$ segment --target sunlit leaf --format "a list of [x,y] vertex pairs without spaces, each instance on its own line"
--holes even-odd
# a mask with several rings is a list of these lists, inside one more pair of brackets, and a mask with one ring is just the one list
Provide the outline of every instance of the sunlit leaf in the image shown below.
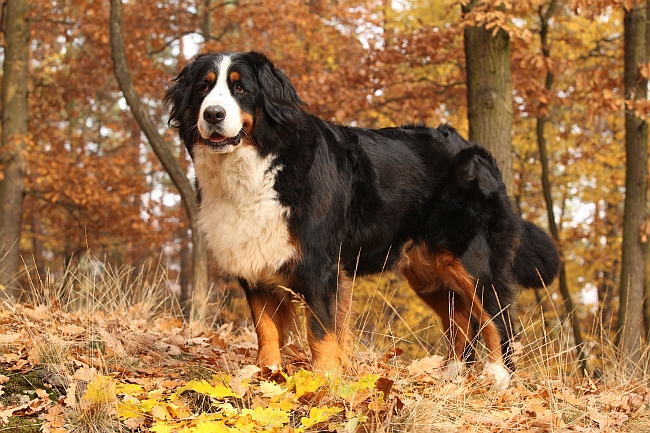
[[93,403],[113,403],[117,402],[117,385],[114,379],[100,375],[88,383],[87,388],[83,397]]
[[342,398],[348,399],[355,394],[365,390],[373,389],[376,383],[380,376],[377,374],[369,374],[362,377],[353,383],[345,383],[340,385],[338,389],[338,393]]
[[301,417],[301,426],[305,428],[310,428],[316,424],[321,423],[326,421],[333,415],[338,413],[342,411],[342,409],[337,407],[323,407],[319,408],[315,407],[310,408],[309,417]]
[[189,390],[204,394],[214,398],[221,399],[228,397],[243,398],[238,394],[234,393],[229,387],[219,384],[215,386],[204,380],[194,380],[189,382],[184,386],[176,390],[176,393],[179,394],[185,391]]
[[262,427],[277,427],[289,422],[289,414],[282,410],[268,407],[264,408],[259,406],[254,409],[245,409],[242,411],[242,415],[250,415],[253,420],[258,422]]
[[326,380],[321,376],[309,371],[301,369],[292,376],[288,378],[286,385],[288,389],[294,389],[295,397],[299,398],[308,393],[312,393],[325,384]]
[[143,410],[139,406],[134,404],[130,402],[119,402],[117,408],[117,414],[120,419],[124,419],[137,418],[143,416]]
[[265,381],[261,381],[259,385],[260,390],[263,396],[271,398],[279,396],[287,392],[286,389],[279,385],[274,383]]
[[154,425],[149,428],[149,431],[156,433],[172,433],[176,430],[174,425],[173,424],[161,423],[155,423]]
[[144,388],[141,385],[128,383],[118,383],[116,387],[116,394],[126,394],[136,396],[144,392]]

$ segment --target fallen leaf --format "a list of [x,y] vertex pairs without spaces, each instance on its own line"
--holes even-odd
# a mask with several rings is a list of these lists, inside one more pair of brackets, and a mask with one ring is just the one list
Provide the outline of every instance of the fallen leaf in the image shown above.
[[308,417],[301,417],[301,425],[305,428],[309,428],[315,425],[326,421],[333,415],[338,413],[342,411],[342,409],[335,407],[311,407]]
[[279,396],[287,392],[283,387],[277,384],[270,382],[264,381],[260,381],[259,387],[261,392],[264,397],[271,398]]
[[433,372],[433,371],[442,369],[444,366],[444,358],[438,355],[434,355],[434,356],[422,358],[414,361],[410,364],[408,368],[409,374],[416,376],[422,374]]

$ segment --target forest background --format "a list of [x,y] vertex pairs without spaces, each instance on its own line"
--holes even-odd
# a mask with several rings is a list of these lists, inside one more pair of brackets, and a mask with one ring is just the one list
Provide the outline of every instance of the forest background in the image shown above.
[[[307,1],[235,0],[124,1],[124,37],[129,70],[139,96],[167,146],[192,179],[191,163],[174,130],[167,126],[167,108],[160,102],[173,77],[199,52],[257,50],[265,53],[288,75],[313,113],[332,122],[367,127],[383,127],[423,121],[432,126],[448,122],[468,138],[467,80],[464,30],[477,23],[508,35],[512,90],[507,106],[512,118],[512,170],[511,193],[515,209],[526,219],[548,228],[547,201],[551,201],[557,240],[564,259],[565,283],[574,304],[567,312],[556,284],[545,292],[522,292],[519,310],[539,309],[562,328],[573,313],[579,319],[573,330],[589,339],[615,338],[621,276],[626,166],[625,107],[645,122],[647,101],[631,101],[624,88],[624,9],[634,3],[611,0],[536,0],[484,2],[469,15],[461,10],[470,3],[448,0]],[[181,199],[132,114],[114,74],[109,31],[109,2],[105,0],[30,0],[27,12],[30,25],[28,75],[28,133],[23,146],[25,185],[19,246],[22,262],[5,287],[10,294],[29,292],[35,278],[61,280],[72,265],[97,271],[126,265],[137,268],[152,259],[166,268],[169,289],[180,296],[188,293],[191,285],[191,230]],[[360,322],[394,323],[395,332],[417,333],[422,342],[430,341],[431,315],[405,290],[396,290],[401,283],[397,277],[384,276],[382,280],[358,281],[359,297],[368,299],[376,286],[389,287],[392,307]],[[220,320],[242,322],[249,316],[235,284],[219,277],[219,270],[210,266],[208,282],[221,291],[218,297]],[[540,154],[539,121],[544,118],[545,155]],[[635,236],[645,243],[650,227],[643,223]],[[648,79],[650,64],[638,63],[639,78]],[[546,199],[542,183],[544,165],[549,182]],[[646,307],[645,329],[650,329],[650,308]],[[650,293],[650,278],[646,278],[645,293]]]

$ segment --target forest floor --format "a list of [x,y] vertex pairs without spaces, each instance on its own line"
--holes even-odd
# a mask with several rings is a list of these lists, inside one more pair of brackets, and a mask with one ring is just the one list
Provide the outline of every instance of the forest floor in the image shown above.
[[139,301],[127,300],[117,291],[107,290],[104,296],[94,284],[91,297],[80,303],[80,292],[46,290],[27,304],[0,303],[0,432],[176,432],[180,433],[231,432],[509,432],[650,432],[650,383],[649,379],[625,380],[612,368],[601,371],[599,379],[581,378],[569,364],[563,366],[568,353],[549,353],[549,346],[543,343],[522,345],[518,363],[522,364],[508,390],[496,390],[490,378],[480,378],[480,366],[471,368],[467,374],[449,381],[443,375],[444,360],[439,354],[411,360],[398,347],[380,354],[357,349],[353,351],[351,370],[340,376],[323,376],[312,374],[302,343],[290,344],[284,371],[264,371],[254,366],[257,340],[250,327],[227,324],[207,326],[205,320],[183,321],[167,301],[141,287]]

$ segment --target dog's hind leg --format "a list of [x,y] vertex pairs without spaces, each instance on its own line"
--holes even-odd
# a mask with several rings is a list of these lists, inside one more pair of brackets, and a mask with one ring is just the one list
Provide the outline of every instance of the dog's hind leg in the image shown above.
[[252,288],[246,284],[242,284],[244,288],[251,310],[253,322],[258,339],[258,349],[257,364],[261,367],[268,367],[274,370],[281,368],[282,364],[281,350],[284,345],[289,330],[295,328],[295,320],[294,309],[291,303],[285,296],[260,288]]
[[474,334],[470,324],[470,316],[456,301],[457,296],[444,285],[444,281],[435,273],[430,261],[429,254],[419,247],[415,246],[408,246],[405,250],[405,255],[400,266],[400,271],[407,279],[410,286],[422,301],[431,307],[441,320],[442,327],[449,345],[449,356],[445,375],[451,378],[463,373],[466,368],[465,357],[466,353],[473,353],[468,342],[472,340]]
[[450,357],[447,365],[446,376],[453,377],[463,373],[466,369],[467,364],[465,356],[469,351],[474,336],[472,327],[470,323],[470,315],[466,309],[461,305],[461,300],[455,293],[446,289],[441,293],[423,293],[417,295],[422,299],[434,310],[441,319],[450,347]]
[[[508,386],[510,379],[510,373],[504,365],[501,346],[501,333],[493,321],[491,315],[486,312],[476,293],[475,281],[468,273],[459,259],[445,249],[431,253],[425,247],[416,247],[405,249],[407,265],[402,267],[402,272],[418,295],[430,305],[443,320],[443,326],[447,326],[450,333],[457,333],[450,338],[454,343],[453,359],[459,361],[465,352],[468,342],[472,340],[472,326],[470,318],[474,318],[478,324],[478,328],[485,342],[488,353],[488,359],[485,370],[494,375],[498,386],[504,388]],[[453,292],[454,296],[444,295],[447,290]],[[452,316],[447,319],[444,318],[452,312]]]
[[[511,285],[507,283],[513,279],[509,264],[512,253],[509,248],[512,244],[502,227],[491,229],[493,245],[488,242],[485,234],[481,232],[473,240],[460,258],[462,265],[473,278],[475,282],[475,293],[479,298],[484,310],[488,313],[499,332],[504,364],[512,373],[516,368],[511,356],[512,352],[511,343],[513,336],[513,331],[510,313],[510,307],[513,301],[514,295]],[[473,319],[473,328],[478,332],[479,324]]]
[[513,325],[510,312],[510,307],[512,303],[512,291],[510,287],[505,286],[504,278],[496,281],[491,284],[485,284],[479,292],[482,294],[481,298],[484,308],[493,319],[493,321],[497,327],[501,336],[501,348],[504,364],[511,373],[517,369],[512,358],[513,350],[511,344],[514,338],[514,334]]

